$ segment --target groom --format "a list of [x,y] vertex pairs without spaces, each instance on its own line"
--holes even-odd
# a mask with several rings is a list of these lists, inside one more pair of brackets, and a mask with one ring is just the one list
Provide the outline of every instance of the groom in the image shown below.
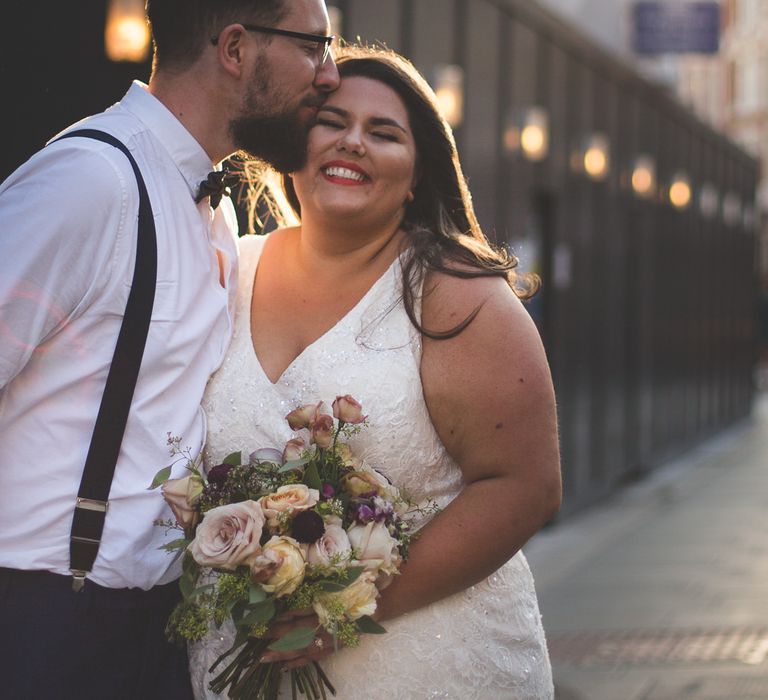
[[180,436],[195,454],[201,449],[206,429],[199,403],[209,376],[220,364],[231,334],[237,266],[236,222],[231,202],[219,192],[220,176],[208,174],[223,158],[241,149],[289,172],[303,163],[309,125],[327,93],[338,86],[338,73],[331,54],[328,19],[323,0],[149,0],[147,10],[156,49],[149,87],[135,81],[119,104],[73,127],[106,132],[126,146],[146,184],[151,214],[141,230],[155,222],[157,270],[146,344],[107,501],[78,501],[78,511],[98,511],[104,522],[100,542],[82,538],[98,552],[88,574],[70,560],[70,540],[78,490],[137,263],[139,191],[130,159],[114,145],[80,135],[53,141],[24,164],[0,186],[0,618],[0,693],[8,698],[189,698],[185,654],[164,641],[164,623],[177,598],[177,569],[160,546],[169,536],[152,521],[170,517],[159,493],[146,490],[156,470],[169,462],[166,435]]

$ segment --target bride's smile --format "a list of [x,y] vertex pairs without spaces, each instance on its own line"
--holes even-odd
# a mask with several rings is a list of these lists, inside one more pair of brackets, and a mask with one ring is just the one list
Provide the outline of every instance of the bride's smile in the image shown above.
[[292,177],[301,205],[303,221],[332,217],[338,226],[340,216],[353,216],[357,224],[389,228],[400,221],[414,183],[416,170],[416,148],[406,107],[395,91],[380,82],[362,77],[351,77],[335,92],[319,110],[317,120],[310,133],[308,159],[305,167]]

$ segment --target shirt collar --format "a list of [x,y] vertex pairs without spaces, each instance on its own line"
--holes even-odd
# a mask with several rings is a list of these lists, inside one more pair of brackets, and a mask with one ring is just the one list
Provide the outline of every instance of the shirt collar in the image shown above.
[[145,83],[135,80],[119,104],[140,119],[151,131],[164,147],[176,165],[187,184],[193,197],[197,194],[199,185],[207,176],[213,167],[209,157],[201,145],[165,105],[149,92]]

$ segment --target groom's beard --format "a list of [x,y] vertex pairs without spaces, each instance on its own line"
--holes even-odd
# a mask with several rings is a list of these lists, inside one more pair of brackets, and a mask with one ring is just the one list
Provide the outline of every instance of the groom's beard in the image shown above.
[[245,116],[237,118],[230,123],[230,129],[235,146],[239,149],[269,164],[279,173],[287,173],[301,169],[306,161],[308,136],[310,124],[303,122],[295,112],[271,116]]

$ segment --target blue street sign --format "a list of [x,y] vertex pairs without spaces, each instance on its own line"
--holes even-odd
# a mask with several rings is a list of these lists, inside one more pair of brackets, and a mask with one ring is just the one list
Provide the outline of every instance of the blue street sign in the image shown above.
[[720,19],[720,4],[715,1],[689,1],[667,2],[640,1],[634,3],[632,15],[632,35],[634,51],[639,54],[651,55],[665,53],[717,53],[719,49]]

